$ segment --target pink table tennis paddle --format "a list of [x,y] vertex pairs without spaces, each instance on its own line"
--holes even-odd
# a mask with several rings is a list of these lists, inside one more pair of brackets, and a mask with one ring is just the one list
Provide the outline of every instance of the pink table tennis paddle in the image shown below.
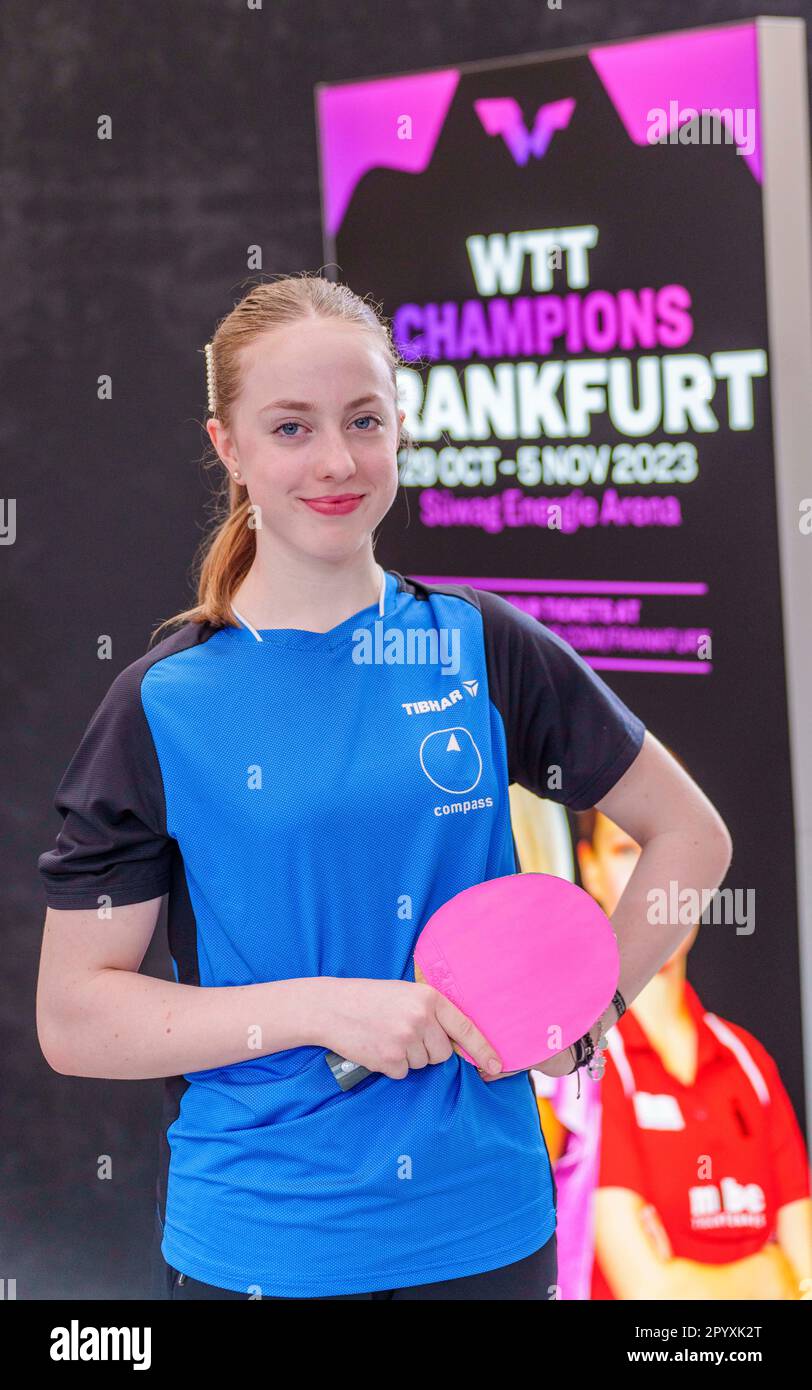
[[[506,1072],[523,1071],[570,1046],[590,1028],[608,1006],[618,985],[619,959],[616,938],[608,917],[590,895],[569,881],[550,874],[520,873],[489,880],[461,891],[435,911],[418,936],[414,951],[415,979],[433,986],[472,1020],[495,1049]],[[327,1060],[339,1085],[346,1090],[371,1074],[368,1069],[328,1051]],[[455,1044],[455,1051],[474,1066],[473,1058]]]

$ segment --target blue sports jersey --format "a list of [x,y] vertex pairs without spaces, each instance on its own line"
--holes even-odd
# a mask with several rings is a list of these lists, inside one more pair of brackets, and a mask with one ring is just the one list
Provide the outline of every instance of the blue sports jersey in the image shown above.
[[[64,820],[54,847],[38,859],[49,905],[59,909],[125,905],[167,894],[169,946],[178,982],[217,987],[313,976],[414,980],[413,944],[431,913],[463,888],[518,871],[507,788],[512,781],[577,810],[592,806],[609,791],[640,751],[645,726],[566,643],[498,595],[463,585],[426,585],[389,570],[382,615],[374,604],[326,632],[186,623],[119,674],[97,709],[57,791],[54,803]],[[554,1183],[528,1072],[486,1084],[458,1054],[395,1080],[376,1073],[343,1092],[326,1062],[325,1047],[305,1046],[167,1079],[158,1184],[163,1256],[173,1267],[217,1287],[291,1297],[375,1291],[466,1276],[518,1261],[546,1243],[556,1228]]]

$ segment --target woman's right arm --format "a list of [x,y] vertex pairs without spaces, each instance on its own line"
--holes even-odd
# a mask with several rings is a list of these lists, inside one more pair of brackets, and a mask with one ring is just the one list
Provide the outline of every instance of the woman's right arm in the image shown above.
[[401,981],[311,977],[235,986],[200,987],[138,974],[157,921],[162,898],[115,908],[102,920],[95,909],[47,909],[37,989],[37,1032],[43,1054],[53,1070],[67,1075],[124,1080],[150,1079],[217,1068],[306,1045],[329,1047],[395,1079],[402,1079],[411,1068],[444,1061],[451,1055],[451,1036],[484,1066],[495,1053],[468,1018],[429,986]]
[[224,1066],[304,1044],[313,1022],[322,981],[304,979],[208,989],[138,974],[154,930],[162,900],[156,899],[111,909],[109,917],[100,920],[96,909],[47,909],[37,989],[37,1030],[41,1049],[50,1066],[62,1074],[111,1079],[149,1079]]

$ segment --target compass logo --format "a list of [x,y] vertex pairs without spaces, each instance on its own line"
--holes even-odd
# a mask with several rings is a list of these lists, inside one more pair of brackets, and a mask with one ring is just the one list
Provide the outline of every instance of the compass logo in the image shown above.
[[481,779],[483,763],[479,750],[470,732],[461,725],[432,732],[426,736],[420,747],[419,756],[422,769],[431,782],[441,790],[454,794],[464,794],[473,790]]

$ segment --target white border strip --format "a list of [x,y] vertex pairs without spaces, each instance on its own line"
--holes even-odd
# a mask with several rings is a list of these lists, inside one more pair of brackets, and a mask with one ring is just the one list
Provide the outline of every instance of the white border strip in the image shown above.
[[812,702],[812,644],[809,639],[809,618],[812,599],[812,536],[800,533],[801,500],[811,497],[810,448],[812,441],[812,218],[810,211],[810,155],[805,22],[795,18],[758,18],[756,22],[760,93],[763,170],[763,213],[778,532],[781,573],[790,747],[793,787],[807,1127],[812,1123],[812,740],[809,735]]

